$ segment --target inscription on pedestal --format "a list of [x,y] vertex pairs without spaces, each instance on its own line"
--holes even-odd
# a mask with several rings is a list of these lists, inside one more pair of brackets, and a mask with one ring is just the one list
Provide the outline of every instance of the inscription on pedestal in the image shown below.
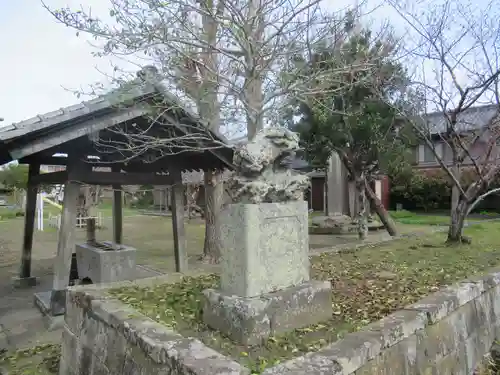
[[226,293],[246,297],[252,297],[265,293],[274,292],[309,280],[308,235],[308,217],[307,202],[303,201],[282,203],[240,204],[230,206],[221,214],[222,254],[221,289]]

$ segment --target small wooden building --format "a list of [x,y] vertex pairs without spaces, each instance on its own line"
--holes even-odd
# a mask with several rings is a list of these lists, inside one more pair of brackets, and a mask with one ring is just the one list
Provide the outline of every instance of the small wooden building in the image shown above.
[[[57,254],[54,264],[53,289],[37,302],[44,304],[51,315],[62,315],[65,308],[65,290],[69,282],[71,261],[75,246],[76,209],[79,190],[82,184],[112,186],[114,190],[113,197],[113,242],[122,244],[122,185],[171,185],[171,194],[176,270],[183,273],[188,268],[184,230],[184,198],[181,173],[199,170],[223,170],[232,168],[232,149],[223,137],[208,130],[202,120],[182,106],[178,99],[167,92],[154,68],[147,67],[138,72],[138,78],[117,90],[96,99],[41,115],[3,129],[0,133],[0,165],[15,160],[22,164],[29,164],[29,175],[22,256],[18,285],[34,285],[35,279],[31,273],[31,256],[35,216],[36,197],[39,184],[64,184],[64,197],[61,226],[59,230]],[[40,165],[64,165],[66,169],[47,173],[40,173]]]

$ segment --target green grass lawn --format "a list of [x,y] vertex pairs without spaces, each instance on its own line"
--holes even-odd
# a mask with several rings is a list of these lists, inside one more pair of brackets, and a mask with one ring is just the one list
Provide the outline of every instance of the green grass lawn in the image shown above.
[[417,238],[407,238],[365,247],[355,252],[338,254],[326,253],[311,258],[312,278],[331,281],[332,285],[333,311],[332,318],[324,323],[304,328],[279,337],[274,337],[261,345],[250,347],[237,344],[205,326],[201,320],[201,290],[218,286],[218,275],[185,278],[182,283],[161,285],[149,288],[124,288],[111,291],[114,296],[155,320],[174,328],[184,335],[198,337],[207,345],[235,359],[257,373],[274,364],[319,348],[338,339],[348,332],[356,331],[362,327],[412,303],[444,286],[500,265],[500,223],[486,222],[466,229],[465,233],[473,239],[472,245],[446,246],[444,233],[435,233]]
[[[322,254],[311,258],[311,277],[332,282],[333,314],[329,321],[268,340],[264,345],[249,347],[236,344],[204,326],[201,321],[201,290],[218,285],[218,276],[213,274],[195,278],[186,278],[183,283],[162,285],[152,288],[137,288],[114,290],[114,295],[156,320],[173,327],[185,335],[198,337],[208,345],[234,358],[257,373],[275,363],[319,348],[359,328],[417,300],[443,286],[500,264],[500,222],[485,222],[466,229],[465,233],[473,239],[472,245],[452,247],[444,246],[444,233],[434,233],[431,226],[420,224],[403,224],[399,222],[400,233],[422,231],[426,236],[406,238],[365,247],[356,252],[335,254]],[[138,248],[138,263],[168,272],[173,270],[173,247],[170,217],[130,216],[124,220],[125,243]],[[51,374],[50,368],[55,359],[55,349],[38,347],[0,358],[0,367],[5,365],[16,375],[38,374],[42,375]],[[8,245],[4,252],[11,248],[13,254],[4,261],[17,267],[23,227],[14,220],[9,220],[0,228],[1,236]],[[186,227],[189,254],[191,258],[201,254],[204,234],[204,226],[202,220],[192,220]],[[34,264],[36,265],[36,256],[47,257],[41,250],[56,249],[57,234],[47,230],[35,234]],[[107,227],[98,232],[98,239],[111,238],[111,228]],[[85,231],[78,231],[77,238],[84,239]],[[29,356],[30,350],[37,353],[32,362]],[[109,205],[102,210],[111,212]]]
[[[446,226],[450,224],[450,219],[449,215],[440,214],[431,214],[415,213],[405,210],[399,211],[391,211],[390,214],[393,219],[398,223],[402,224],[417,225],[442,226]],[[476,221],[499,218],[496,213],[481,212],[481,216],[476,216],[467,220],[478,222]]]
[[448,225],[450,221],[449,216],[440,215],[436,215],[428,214],[430,215],[422,214],[416,214],[412,212],[404,210],[399,211],[391,211],[390,214],[391,216],[397,223],[415,225],[424,225],[439,226]]
[[[401,224],[416,225],[428,225],[432,226],[441,225],[448,225],[450,220],[448,216],[442,215],[422,214],[418,214],[404,210],[399,211],[390,211],[390,215],[396,222]],[[310,214],[310,220],[315,216],[321,216],[325,214],[321,212],[314,212]],[[375,214],[373,217],[378,220],[377,216]]]
[[12,219],[23,215],[22,211],[18,209],[13,209],[5,207],[0,207],[0,221],[5,220]]
[[[102,212],[102,214],[106,217],[111,217],[112,215],[112,208],[113,208],[111,203],[103,203],[98,206],[98,211]],[[123,206],[123,214],[124,216],[133,215],[138,213],[138,209],[130,208]]]

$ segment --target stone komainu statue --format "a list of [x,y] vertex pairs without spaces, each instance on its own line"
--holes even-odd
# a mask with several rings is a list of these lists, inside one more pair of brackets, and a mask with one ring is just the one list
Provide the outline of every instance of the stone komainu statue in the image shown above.
[[292,170],[284,162],[286,158],[293,156],[300,149],[298,135],[286,128],[280,127],[272,127],[261,130],[254,139],[235,151],[233,161],[236,168],[235,173],[229,180],[229,190],[234,202],[241,203],[266,203],[302,200],[305,192],[309,187],[310,182],[308,177]]

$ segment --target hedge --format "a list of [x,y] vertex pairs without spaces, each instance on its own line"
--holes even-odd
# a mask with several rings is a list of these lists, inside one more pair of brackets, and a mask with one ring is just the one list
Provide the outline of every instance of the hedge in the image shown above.
[[[435,170],[417,171],[408,171],[390,176],[390,196],[391,208],[395,209],[398,204],[402,204],[403,208],[409,210],[422,210],[426,211],[439,210],[446,210],[450,209],[451,197],[451,180],[447,174],[439,168]],[[480,211],[487,210],[500,212],[500,195],[492,195],[483,201],[474,211]],[[475,181],[475,171],[464,171],[462,178],[463,186],[466,186],[473,181]],[[497,177],[490,186],[489,189],[500,187],[500,178]]]

